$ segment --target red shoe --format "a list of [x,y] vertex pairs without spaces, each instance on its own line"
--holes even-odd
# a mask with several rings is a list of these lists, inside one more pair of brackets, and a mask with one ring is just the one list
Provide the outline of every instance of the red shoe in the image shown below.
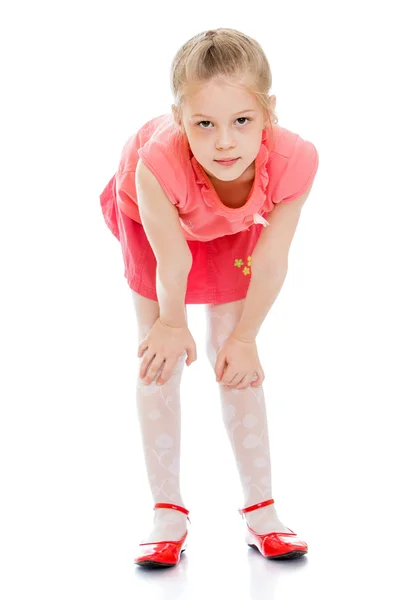
[[[175,565],[179,562],[181,553],[185,551],[186,547],[183,547],[188,534],[187,530],[183,537],[177,541],[172,541],[152,542],[139,544],[139,547],[147,546],[140,554],[135,557],[134,563],[141,566],[152,567],[170,567]],[[174,504],[164,503],[156,503],[153,509],[160,508],[169,508],[174,509],[189,515],[189,511],[182,507]],[[188,519],[190,523],[189,516]]]
[[[308,552],[308,547],[306,543],[298,538],[296,533],[291,530],[291,534],[282,532],[278,533],[273,532],[266,534],[258,534],[247,524],[246,540],[249,546],[259,550],[262,555],[267,558],[278,559],[296,558],[302,556]],[[242,516],[246,513],[270,504],[274,503],[273,498],[239,510],[239,512]]]

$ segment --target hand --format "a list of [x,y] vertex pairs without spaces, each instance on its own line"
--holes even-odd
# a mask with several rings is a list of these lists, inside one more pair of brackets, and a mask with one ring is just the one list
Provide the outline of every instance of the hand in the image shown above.
[[188,356],[186,361],[187,367],[197,359],[196,345],[192,336],[187,326],[183,327],[172,327],[161,323],[160,318],[158,318],[147,335],[138,348],[138,357],[141,358],[144,354],[140,369],[140,378],[145,379],[144,384],[149,385],[160,371],[157,383],[159,385],[166,383],[170,377],[179,358],[186,351]]
[[[263,370],[259,360],[257,349],[255,341],[251,342],[245,342],[238,339],[231,335],[225,342],[217,354],[217,359],[215,367],[215,371],[218,382],[225,385],[230,388],[243,389],[247,388],[250,384],[252,388],[261,386],[265,378]],[[257,379],[251,382],[256,373]]]

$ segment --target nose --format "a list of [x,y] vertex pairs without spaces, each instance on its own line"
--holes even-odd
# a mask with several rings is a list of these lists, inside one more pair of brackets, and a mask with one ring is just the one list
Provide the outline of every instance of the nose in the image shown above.
[[234,138],[232,134],[233,133],[228,130],[221,130],[218,135],[217,137],[216,144],[216,148],[220,150],[226,150],[234,148],[236,145]]

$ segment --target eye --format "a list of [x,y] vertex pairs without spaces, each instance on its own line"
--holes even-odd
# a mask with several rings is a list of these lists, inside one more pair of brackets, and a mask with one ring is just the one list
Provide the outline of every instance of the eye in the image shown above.
[[[208,125],[212,125],[212,123],[210,121],[204,120],[195,124],[198,126],[200,126],[200,128],[206,129],[210,129],[212,128]],[[241,117],[235,120],[238,122],[240,122],[239,125],[242,126],[247,124],[247,122],[251,121],[251,119],[243,117]],[[205,126],[202,125],[205,124]]]
[[[202,123],[211,124],[211,122],[209,121],[202,121],[196,124],[201,126]],[[200,128],[208,129],[211,127],[201,127]]]

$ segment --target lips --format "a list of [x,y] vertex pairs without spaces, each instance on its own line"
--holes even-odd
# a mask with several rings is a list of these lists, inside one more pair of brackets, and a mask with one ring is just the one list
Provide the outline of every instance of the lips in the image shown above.
[[220,159],[215,161],[222,165],[230,165],[234,164],[238,159],[239,161],[239,156],[238,158],[228,159]]

